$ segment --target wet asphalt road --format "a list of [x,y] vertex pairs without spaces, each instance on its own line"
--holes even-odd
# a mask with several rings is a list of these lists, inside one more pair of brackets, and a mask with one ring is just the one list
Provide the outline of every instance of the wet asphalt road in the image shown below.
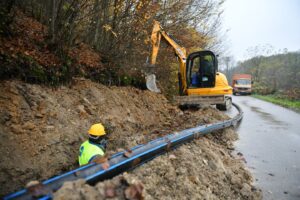
[[[264,199],[300,199],[300,114],[285,108],[263,101],[254,98],[249,96],[233,96],[233,102],[238,103],[244,112],[244,117],[237,130],[239,134],[239,140],[235,143],[237,152],[241,152],[245,158],[247,166],[255,178],[254,184],[262,189]],[[233,116],[236,111],[232,108],[228,115]]]

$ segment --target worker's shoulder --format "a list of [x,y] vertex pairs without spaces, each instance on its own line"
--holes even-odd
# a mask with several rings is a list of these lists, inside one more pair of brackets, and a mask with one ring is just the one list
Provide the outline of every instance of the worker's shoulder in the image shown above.
[[82,146],[86,146],[90,144],[88,140],[84,141],[81,145]]
[[94,151],[103,151],[101,147],[101,146],[98,145],[93,143],[88,140],[84,142],[81,146],[85,148],[83,149],[88,149]]

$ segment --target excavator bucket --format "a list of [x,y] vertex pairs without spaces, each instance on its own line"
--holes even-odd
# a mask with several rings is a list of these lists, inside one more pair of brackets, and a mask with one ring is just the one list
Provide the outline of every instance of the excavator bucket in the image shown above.
[[156,82],[156,78],[155,74],[148,74],[150,75],[146,75],[146,85],[147,89],[151,91],[156,93],[160,93],[161,92],[159,88],[157,87]]

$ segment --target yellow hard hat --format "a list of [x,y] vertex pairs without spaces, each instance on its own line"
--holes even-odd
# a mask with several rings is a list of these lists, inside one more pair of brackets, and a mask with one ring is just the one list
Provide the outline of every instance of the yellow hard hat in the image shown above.
[[97,123],[97,124],[92,125],[89,130],[88,132],[90,135],[97,136],[102,136],[106,134],[105,131],[104,127],[101,123]]

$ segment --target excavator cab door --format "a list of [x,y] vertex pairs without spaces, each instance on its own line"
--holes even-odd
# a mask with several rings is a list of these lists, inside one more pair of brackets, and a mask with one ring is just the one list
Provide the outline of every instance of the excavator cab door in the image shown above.
[[200,52],[195,52],[189,55],[186,62],[187,86],[189,88],[210,88],[215,87],[216,76],[218,65],[216,57],[213,52],[209,51],[198,51]]

